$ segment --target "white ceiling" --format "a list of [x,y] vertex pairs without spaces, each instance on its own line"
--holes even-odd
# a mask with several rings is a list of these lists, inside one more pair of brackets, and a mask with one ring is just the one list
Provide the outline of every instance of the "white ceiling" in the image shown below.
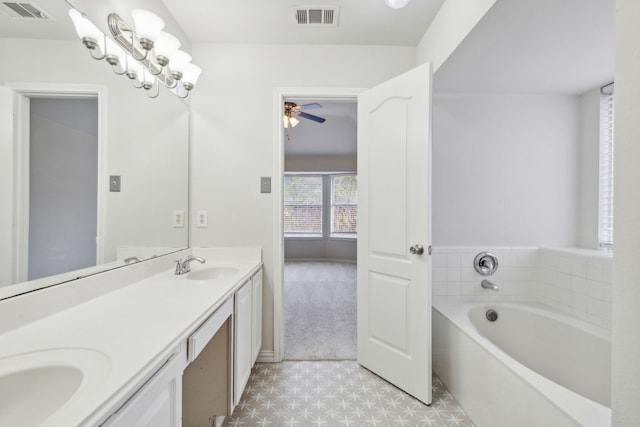
[[579,94],[613,80],[614,70],[614,0],[499,0],[445,63],[436,71],[433,89],[437,92],[485,92],[560,93]]
[[[234,0],[227,1],[214,0],[163,0],[166,6],[193,42],[280,44],[348,44],[416,46],[445,0],[412,0],[404,9],[392,10],[385,5],[384,0]],[[292,5],[305,6],[340,6],[338,26],[321,28],[300,27],[293,24]]]

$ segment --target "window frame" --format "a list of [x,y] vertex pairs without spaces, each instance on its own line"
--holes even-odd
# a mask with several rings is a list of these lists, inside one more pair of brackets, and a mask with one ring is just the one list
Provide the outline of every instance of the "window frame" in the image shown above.
[[[318,176],[322,178],[322,233],[298,233],[285,231],[284,216],[284,209],[287,205],[283,194],[283,234],[285,240],[357,240],[357,233],[332,233],[332,215],[333,185],[332,187],[333,176],[340,176],[351,175],[357,177],[357,172],[353,171],[331,172],[311,172],[285,171],[284,178],[288,176]],[[284,194],[284,182],[283,184],[283,192]]]
[[335,197],[334,199],[335,189],[334,181],[338,177],[351,176],[355,177],[357,187],[357,173],[354,172],[350,173],[344,172],[346,173],[339,173],[329,174],[329,210],[329,238],[339,240],[348,240],[357,239],[357,219],[356,222],[356,232],[352,233],[334,232],[334,207],[339,206],[355,206],[357,213],[358,205],[358,200],[354,203],[335,203]]

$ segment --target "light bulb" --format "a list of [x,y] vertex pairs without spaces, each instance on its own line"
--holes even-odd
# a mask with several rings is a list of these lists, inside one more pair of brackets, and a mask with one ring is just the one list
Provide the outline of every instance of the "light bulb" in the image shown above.
[[110,39],[106,39],[106,60],[110,65],[115,66],[123,63],[126,56],[126,54],[123,49]]
[[173,79],[174,77],[177,81],[181,79],[188,65],[192,59],[190,55],[182,51],[176,51],[171,59],[170,67]]
[[174,36],[169,33],[163,31],[159,34],[158,38],[154,44],[154,49],[156,56],[157,61],[161,66],[165,66],[170,63],[171,59],[176,52],[179,48],[181,44],[179,40]]
[[186,90],[190,90],[196,83],[202,71],[200,67],[194,64],[190,63],[185,68],[182,79],[183,85],[187,86],[187,85],[191,86]]
[[69,14],[74,24],[78,36],[89,49],[96,49],[103,50],[104,46],[102,44],[104,39],[104,35],[94,24],[75,9],[70,9]]
[[137,80],[141,84],[143,81],[143,68],[141,64],[129,55],[127,55],[127,68],[126,75],[132,80]]
[[149,90],[154,86],[156,82],[156,78],[150,73],[145,70],[143,70],[141,83],[142,81],[142,86],[145,90]]
[[399,9],[403,8],[408,4],[410,0],[385,0],[385,4],[390,8],[395,9]]
[[140,9],[132,10],[132,13],[135,29],[141,45],[144,49],[148,50],[152,49],[161,32],[165,25],[164,21],[159,17],[151,12]]

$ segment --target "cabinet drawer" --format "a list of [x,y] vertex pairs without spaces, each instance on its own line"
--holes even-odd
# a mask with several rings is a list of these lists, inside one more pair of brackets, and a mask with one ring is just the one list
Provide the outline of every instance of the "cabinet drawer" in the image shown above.
[[226,302],[216,310],[188,339],[187,353],[188,361],[192,363],[224,323],[228,317],[232,315],[234,306],[232,298],[228,298]]

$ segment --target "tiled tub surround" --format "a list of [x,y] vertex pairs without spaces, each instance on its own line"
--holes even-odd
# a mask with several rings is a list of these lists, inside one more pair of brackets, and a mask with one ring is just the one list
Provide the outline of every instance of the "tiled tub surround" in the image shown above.
[[[611,329],[611,266],[612,258],[610,253],[595,250],[524,247],[434,247],[432,264],[433,272],[433,297],[435,302],[475,302],[488,301],[505,302],[516,301],[537,302],[591,323]],[[489,251],[497,256],[499,265],[496,273],[490,276],[483,276],[474,271],[473,258],[481,251]],[[499,286],[498,292],[481,288],[480,283],[485,277]]]

